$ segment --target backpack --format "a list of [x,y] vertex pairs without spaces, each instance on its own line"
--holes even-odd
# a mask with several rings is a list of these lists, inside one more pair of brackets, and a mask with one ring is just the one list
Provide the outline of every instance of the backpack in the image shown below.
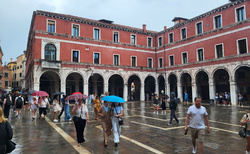
[[18,97],[16,103],[17,106],[22,106],[22,98],[20,97]]
[[5,105],[6,107],[10,107],[11,106],[11,102],[8,98],[8,100],[6,100]]

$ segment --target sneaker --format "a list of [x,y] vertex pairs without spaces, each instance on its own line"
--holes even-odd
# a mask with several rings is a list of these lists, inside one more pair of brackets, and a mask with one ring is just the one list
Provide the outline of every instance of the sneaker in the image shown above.
[[54,119],[53,122],[58,122],[58,120],[56,119]]
[[246,150],[246,154],[249,154],[248,150],[247,152]]
[[153,113],[155,114],[155,110]]
[[240,106],[239,104],[238,107]]
[[243,105],[240,106],[243,107]]
[[73,119],[71,118],[68,120],[71,121]]
[[193,149],[192,153],[195,154],[196,152],[196,148],[194,146]]
[[172,126],[172,124],[170,123],[168,123],[168,126]]
[[158,110],[157,113],[158,115]]
[[178,121],[177,124],[178,125],[181,123]]

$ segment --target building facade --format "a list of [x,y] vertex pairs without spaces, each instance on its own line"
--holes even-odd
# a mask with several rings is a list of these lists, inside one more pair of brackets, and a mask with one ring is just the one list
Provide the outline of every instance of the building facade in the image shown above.
[[6,66],[2,66],[2,73],[1,84],[1,88],[4,89],[9,92],[11,91],[11,82],[12,84],[11,76],[12,70],[10,69]]
[[10,82],[11,86],[9,87],[13,87],[14,84],[13,81],[14,80],[13,75],[15,73],[13,73],[16,69],[16,64],[17,62],[16,61],[12,61],[12,58],[11,58],[9,63],[7,64],[7,68],[11,70],[10,74],[10,78],[11,84]]
[[188,92],[190,101],[197,96],[202,97],[202,100],[208,100],[214,99],[216,93],[221,93],[230,92],[232,103],[236,105],[239,92],[243,95],[246,100],[250,97],[250,55],[248,51],[249,46],[250,26],[250,0],[236,0],[205,13],[191,19],[187,19],[179,17],[174,18],[175,25],[169,28],[165,27],[163,31],[158,32],[147,30],[144,24],[141,29],[125,26],[115,24],[111,21],[103,19],[99,20],[94,20],[56,13],[41,11],[34,11],[31,23],[26,54],[26,88],[38,90],[44,90],[51,94],[57,91],[62,91],[68,94],[78,91],[88,94],[94,93],[100,95],[106,92],[123,97],[126,100],[144,100],[147,95],[151,96],[155,92],[159,93],[163,90],[168,94],[171,92],[175,92],[182,102],[184,90]]
[[14,91],[21,91],[22,89],[23,84],[22,82],[23,74],[22,76],[23,72],[23,62],[25,58],[25,55],[23,54],[17,57],[16,65],[14,66],[13,75],[13,83],[12,87]]

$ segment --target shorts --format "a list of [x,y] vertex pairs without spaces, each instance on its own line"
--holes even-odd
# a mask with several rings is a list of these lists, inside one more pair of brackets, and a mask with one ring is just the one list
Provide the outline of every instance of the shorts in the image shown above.
[[205,136],[205,129],[201,129],[191,128],[190,126],[191,131],[191,135],[192,139],[198,139],[198,142],[204,142]]
[[183,100],[186,102],[188,102],[188,99]]
[[154,107],[159,107],[159,104],[153,104]]
[[250,137],[250,130],[246,130],[246,137]]
[[22,104],[17,104],[16,107],[16,109],[22,109]]
[[46,108],[39,108],[39,114],[41,115],[42,114],[47,115],[47,111]]

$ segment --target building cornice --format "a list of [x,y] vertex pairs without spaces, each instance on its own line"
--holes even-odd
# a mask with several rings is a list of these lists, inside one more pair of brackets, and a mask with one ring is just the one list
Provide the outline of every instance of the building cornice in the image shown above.
[[212,10],[202,14],[186,21],[175,25],[174,26],[162,31],[157,34],[158,35],[160,35],[173,30],[183,26],[190,23],[201,19],[211,15],[214,14],[215,14],[222,11],[235,6],[247,1],[250,1],[248,0],[237,0],[237,1],[226,4]]
[[62,14],[55,13],[42,11],[38,10],[35,13],[36,15],[45,16],[47,17],[59,19],[67,21],[71,21],[73,22],[85,24],[95,26],[107,28],[117,30],[129,32],[139,34],[154,36],[158,33],[157,32],[149,31],[143,31],[143,29],[136,28],[125,26],[114,24],[108,24],[100,22],[96,20],[93,20],[79,17]]

